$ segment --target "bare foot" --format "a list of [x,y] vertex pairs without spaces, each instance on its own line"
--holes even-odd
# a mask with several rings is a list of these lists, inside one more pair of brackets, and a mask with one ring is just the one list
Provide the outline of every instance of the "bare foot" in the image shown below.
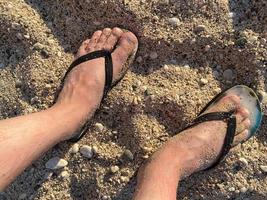
[[[99,105],[103,95],[105,80],[105,58],[97,58],[99,59],[90,60],[81,64],[73,69],[66,78],[63,88],[58,98],[56,105],[63,107],[67,105],[72,107],[72,112],[70,109],[70,114],[73,115],[73,120],[77,122],[77,129],[89,117],[91,117]],[[91,38],[84,41],[79,49],[77,54],[75,57],[76,59],[86,54],[100,50],[107,50],[112,52],[113,68],[113,80],[117,80],[127,59],[136,51],[138,45],[138,41],[135,35],[130,32],[124,32],[118,28],[106,28],[102,31],[96,31]],[[77,115],[73,114],[76,110],[80,111]],[[66,136],[67,140],[71,135]]]

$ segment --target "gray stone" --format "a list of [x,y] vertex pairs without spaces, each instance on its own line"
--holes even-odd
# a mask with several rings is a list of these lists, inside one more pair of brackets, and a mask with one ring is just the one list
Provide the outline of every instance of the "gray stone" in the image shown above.
[[138,56],[136,59],[137,62],[140,63],[144,60],[143,59],[141,56]]
[[199,33],[205,31],[206,30],[206,26],[204,25],[199,25],[195,27],[194,31],[195,33]]
[[90,159],[91,157],[92,159],[93,153],[92,147],[91,147],[87,145],[83,145],[80,149],[80,153],[85,157]]
[[223,74],[223,78],[227,81],[232,81],[234,77],[234,74],[232,70],[230,69],[228,69],[224,71]]
[[53,170],[62,168],[68,165],[68,162],[65,160],[58,157],[53,157],[55,158],[51,158],[45,165],[47,169],[51,169]]
[[23,194],[19,195],[18,200],[22,200],[26,199],[27,195],[26,193],[21,193]]
[[129,149],[125,150],[123,154],[127,159],[132,160],[134,159],[134,157],[133,153],[129,150],[127,150]]
[[153,60],[158,58],[158,54],[155,52],[151,52],[150,54],[150,58]]
[[171,17],[173,18],[169,18],[168,21],[171,25],[176,27],[177,26],[180,24],[180,20],[177,18],[175,17]]
[[213,76],[218,79],[220,77],[220,73],[217,71],[213,71]]

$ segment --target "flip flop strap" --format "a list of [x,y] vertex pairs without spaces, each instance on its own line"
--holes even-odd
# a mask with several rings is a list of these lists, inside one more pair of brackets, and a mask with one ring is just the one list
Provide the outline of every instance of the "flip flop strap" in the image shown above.
[[222,121],[222,120],[227,122],[227,131],[225,137],[223,146],[221,151],[219,155],[218,154],[218,159],[208,168],[204,170],[208,170],[217,166],[224,158],[230,150],[232,146],[233,141],[235,136],[236,128],[236,118],[233,111],[230,112],[217,112],[209,113],[199,116],[193,123],[190,127],[192,127],[204,122],[211,121]]
[[112,57],[110,52],[105,50],[101,50],[93,52],[92,52],[82,56],[75,60],[70,66],[66,73],[66,75],[75,67],[84,62],[95,59],[103,57],[105,58],[105,82],[103,98],[106,97],[106,96],[112,85],[113,75],[113,66]]

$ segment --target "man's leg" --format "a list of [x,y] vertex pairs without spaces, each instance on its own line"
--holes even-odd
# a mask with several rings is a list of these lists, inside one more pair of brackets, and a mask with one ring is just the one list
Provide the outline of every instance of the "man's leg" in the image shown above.
[[[105,79],[105,75],[104,58],[99,58],[81,64],[70,73],[65,82],[56,104],[49,109],[41,112],[0,121],[0,191],[4,189],[7,185],[38,157],[54,145],[61,141],[71,138],[73,134],[88,118],[92,116],[99,105],[102,98]],[[116,46],[112,54],[114,69],[113,75],[114,79],[118,78],[119,74],[124,64],[138,45],[137,38],[130,32],[124,33],[121,29],[115,28],[111,30],[107,28],[102,31],[98,31],[93,34],[92,38],[85,41],[81,46],[77,54],[76,58],[91,52],[104,49],[111,51]]]
[[[138,176],[138,183],[134,199],[137,200],[176,200],[176,192],[179,180],[193,173],[206,168],[213,164],[220,152],[223,145],[224,139],[226,132],[226,123],[222,121],[213,121],[211,122],[206,122],[184,131],[180,133],[168,141],[159,151],[155,153],[146,165],[140,169]],[[246,130],[250,127],[250,122],[248,118],[249,114],[245,108],[241,108],[239,102],[239,97],[235,96],[227,96],[219,101],[216,106],[213,107],[206,112],[228,111],[233,108],[237,108],[237,133],[239,133],[235,138],[234,143],[237,144],[241,141],[247,138],[248,131]]]

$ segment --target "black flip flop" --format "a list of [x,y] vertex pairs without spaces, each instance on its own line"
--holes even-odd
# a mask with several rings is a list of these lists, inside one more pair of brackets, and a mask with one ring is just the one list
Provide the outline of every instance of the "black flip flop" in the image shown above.
[[225,96],[234,94],[240,97],[240,101],[241,105],[248,109],[250,114],[249,117],[251,124],[249,131],[248,138],[244,141],[242,143],[246,141],[254,135],[260,126],[262,118],[262,110],[260,102],[257,96],[253,90],[246,86],[242,85],[237,85],[221,93],[208,103],[198,116],[198,118],[194,120],[192,124],[185,129],[188,129],[201,123],[209,121],[219,121],[223,120],[223,121],[227,122],[227,131],[222,149],[219,155],[217,160],[208,168],[206,170],[216,167],[225,157],[233,146],[233,143],[236,131],[237,126],[236,121],[235,110],[227,112],[218,112],[203,114],[206,110],[214,105]]
[[[118,84],[125,75],[130,67],[135,57],[135,55],[137,51],[138,45],[130,56],[127,61],[124,65],[118,79],[112,82],[113,78],[113,64],[112,59],[111,52],[104,50],[103,50],[92,52],[80,57],[73,62],[70,66],[65,75],[62,82],[64,82],[67,76],[71,71],[74,68],[82,63],[86,62],[90,60],[96,59],[104,57],[105,59],[105,83],[102,101],[104,100],[108,93],[112,88]],[[76,142],[80,140],[87,132],[89,128],[89,121],[87,121],[77,133],[76,135],[67,141],[73,142]]]

